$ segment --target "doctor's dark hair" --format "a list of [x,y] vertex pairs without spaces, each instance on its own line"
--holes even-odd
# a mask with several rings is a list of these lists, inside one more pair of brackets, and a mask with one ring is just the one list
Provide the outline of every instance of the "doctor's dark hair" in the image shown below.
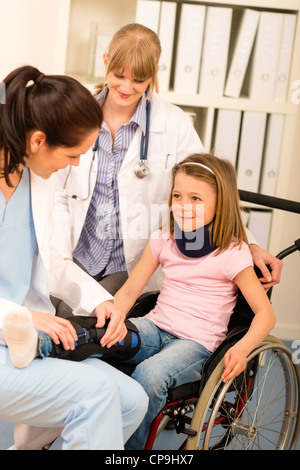
[[44,75],[37,69],[31,66],[24,66],[13,71],[3,81],[6,92],[6,104],[0,105],[0,148],[4,153],[4,169],[1,175],[5,177],[6,182],[10,185],[9,174],[18,170],[19,164],[25,164],[26,152],[26,142],[28,133],[35,130],[42,131],[46,136],[46,143],[50,148],[63,147],[76,147],[91,132],[101,127],[103,118],[101,108],[92,95],[85,87],[75,80],[69,77],[57,75]]
[[[169,207],[172,208],[172,198],[175,182],[176,174],[181,173],[203,180],[208,183],[216,192],[217,198],[216,214],[213,223],[211,223],[209,228],[211,240],[214,245],[218,247],[216,254],[220,253],[229,247],[232,242],[237,246],[241,246],[243,241],[248,243],[247,237],[242,219],[241,212],[239,195],[237,185],[235,169],[231,162],[225,159],[219,158],[211,154],[193,154],[174,166],[172,170],[172,187],[169,199]],[[170,210],[170,221],[169,219],[170,234],[172,235],[174,228],[174,218],[172,210]]]

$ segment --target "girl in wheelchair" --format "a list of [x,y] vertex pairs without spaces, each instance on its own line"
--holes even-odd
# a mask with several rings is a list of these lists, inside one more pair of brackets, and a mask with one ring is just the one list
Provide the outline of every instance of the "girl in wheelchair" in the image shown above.
[[196,154],[188,157],[173,168],[172,188],[169,200],[170,211],[167,224],[152,234],[143,255],[125,284],[115,295],[115,305],[127,314],[155,270],[161,265],[163,273],[163,285],[154,308],[145,317],[130,318],[140,332],[141,348],[127,363],[136,365],[132,377],[143,386],[150,399],[148,411],[141,425],[125,445],[128,450],[143,449],[153,420],[166,403],[168,389],[200,379],[202,365],[206,358],[215,350],[225,337],[229,320],[234,308],[239,288],[255,314],[250,327],[245,336],[225,354],[225,369],[222,377],[224,382],[240,374],[245,368],[247,355],[264,340],[275,324],[275,315],[264,289],[255,274],[244,228],[241,218],[235,170],[231,163],[208,154]]
[[[169,200],[169,214],[167,224],[153,233],[143,255],[123,287],[115,294],[115,306],[127,314],[154,272],[161,264],[163,272],[163,284],[155,307],[143,317],[130,319],[128,334],[130,340],[124,356],[121,345],[116,345],[116,352],[105,354],[105,348],[101,348],[98,341],[87,342],[84,335],[84,355],[95,355],[100,347],[104,360],[113,356],[112,361],[119,360],[136,366],[131,376],[142,385],[150,398],[148,411],[141,425],[125,445],[127,450],[143,449],[153,420],[166,403],[169,388],[199,380],[203,363],[225,338],[228,324],[236,302],[238,287],[255,314],[248,333],[225,354],[224,382],[240,374],[245,368],[247,355],[264,340],[275,324],[275,315],[264,289],[256,276],[240,212],[239,199],[234,168],[231,163],[208,154],[196,154],[188,157],[172,169],[172,188]],[[55,350],[55,346],[50,341],[48,354],[67,359],[80,360],[84,358],[78,348],[74,351]],[[12,355],[17,341],[9,341],[9,334],[18,335],[17,319],[9,318],[12,323],[7,329],[7,343]],[[86,318],[74,327],[80,330],[94,326],[85,324]],[[33,331],[28,318],[28,343],[32,341]],[[133,336],[139,333],[135,348],[131,348]],[[35,350],[29,361],[36,355]]]

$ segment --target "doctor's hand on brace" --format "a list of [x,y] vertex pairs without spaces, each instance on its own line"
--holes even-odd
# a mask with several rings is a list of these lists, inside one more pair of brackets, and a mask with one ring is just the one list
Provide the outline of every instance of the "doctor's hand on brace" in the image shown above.
[[49,313],[40,312],[36,311],[31,311],[32,315],[32,319],[35,329],[43,332],[47,334],[57,346],[61,342],[65,350],[74,350],[75,346],[75,341],[77,341],[77,334],[75,329],[71,323],[67,320]]
[[113,301],[105,301],[96,307],[93,313],[97,316],[97,320],[96,328],[102,328],[105,324],[106,320],[110,320],[105,334],[102,338],[100,342],[102,347],[106,347],[109,348],[115,344],[123,340],[127,333],[127,329],[124,322],[126,317],[125,314],[115,307]]

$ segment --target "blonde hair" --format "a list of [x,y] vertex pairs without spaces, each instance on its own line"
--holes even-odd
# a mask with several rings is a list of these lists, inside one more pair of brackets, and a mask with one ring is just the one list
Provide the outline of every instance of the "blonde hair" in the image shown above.
[[158,35],[150,29],[137,23],[133,23],[125,26],[115,33],[108,47],[108,64],[107,71],[104,83],[99,84],[96,88],[96,94],[103,90],[106,80],[107,74],[112,71],[123,71],[128,65],[131,69],[132,75],[136,80],[142,80],[151,79],[148,92],[149,97],[154,90],[158,91],[158,86],[157,69],[161,52],[161,45]]
[[[248,243],[247,237],[241,215],[241,210],[239,202],[239,195],[237,187],[235,167],[227,160],[218,158],[210,154],[193,154],[174,166],[172,172],[172,187],[169,199],[169,206],[171,209],[172,203],[172,195],[174,187],[175,178],[178,173],[183,173],[206,181],[216,191],[217,197],[216,215],[213,223],[209,226],[211,242],[218,248],[216,255],[220,253],[229,247],[232,242],[237,246],[241,246],[243,241]],[[170,233],[172,234],[174,230],[174,220],[173,213],[170,209]],[[200,165],[204,165],[206,168]]]

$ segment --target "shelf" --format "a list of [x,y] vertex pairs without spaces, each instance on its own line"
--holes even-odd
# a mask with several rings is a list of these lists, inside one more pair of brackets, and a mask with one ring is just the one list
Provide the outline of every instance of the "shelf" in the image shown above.
[[246,97],[236,99],[225,97],[207,96],[184,93],[177,93],[169,91],[171,92],[161,92],[160,95],[165,100],[181,106],[187,106],[223,109],[238,109],[244,111],[246,110],[251,111],[260,111],[270,113],[288,114],[295,115],[297,114],[297,106],[289,103],[261,102],[253,101]]
[[[236,98],[209,96],[205,96],[197,94],[181,93],[171,91],[167,92],[160,92],[159,95],[168,102],[181,106],[204,108],[227,109],[235,109],[245,111],[251,111],[281,114],[288,115],[297,115],[298,111],[297,106],[291,103],[259,102],[251,100],[247,97]],[[68,74],[70,75],[91,90],[99,83],[101,82],[101,78],[95,80],[89,79],[84,75],[78,74]]]

